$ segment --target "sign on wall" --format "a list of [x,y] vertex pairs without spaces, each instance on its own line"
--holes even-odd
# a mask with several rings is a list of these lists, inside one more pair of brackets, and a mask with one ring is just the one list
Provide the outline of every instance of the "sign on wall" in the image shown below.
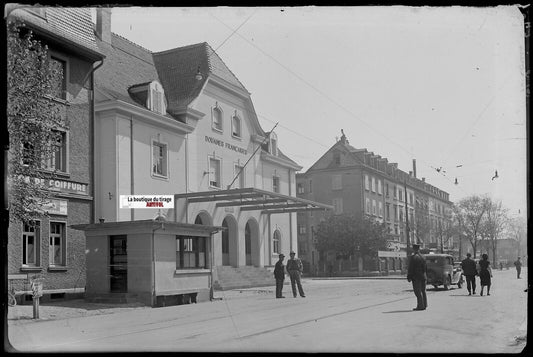
[[37,184],[44,186],[53,191],[65,193],[73,193],[83,195],[88,195],[88,186],[87,184],[57,179],[44,179],[32,177],[25,177],[26,182],[30,182],[31,179]]
[[42,208],[50,214],[59,215],[67,215],[68,213],[68,201],[66,200],[59,200],[53,199],[42,205]]
[[407,257],[406,252],[404,251],[378,251],[378,257],[397,258],[403,258]]
[[151,208],[162,209],[160,208],[170,209],[174,208],[174,195],[159,195],[155,194],[153,195],[120,195],[120,208]]

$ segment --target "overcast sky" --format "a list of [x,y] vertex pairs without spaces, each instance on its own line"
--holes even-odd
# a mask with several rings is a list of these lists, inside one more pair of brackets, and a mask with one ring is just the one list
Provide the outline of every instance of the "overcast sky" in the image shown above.
[[[466,7],[340,7],[156,8],[114,8],[112,14],[112,31],[154,52],[207,41],[248,90],[263,129],[268,132],[278,121],[277,133],[281,150],[302,166],[304,172],[334,144],[343,128],[351,146],[365,148],[399,165],[406,172],[412,170],[412,158],[417,160],[417,176],[449,193],[452,202],[473,194],[487,194],[503,203],[512,214],[524,216],[526,211],[526,137],[524,39],[523,18],[517,7],[470,8]],[[496,169],[499,177],[493,180]]]

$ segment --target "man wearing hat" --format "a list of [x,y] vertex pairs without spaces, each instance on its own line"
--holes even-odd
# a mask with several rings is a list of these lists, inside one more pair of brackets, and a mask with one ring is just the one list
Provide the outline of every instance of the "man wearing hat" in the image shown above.
[[297,296],[296,285],[298,286],[298,291],[301,297],[305,297],[305,295],[301,283],[301,274],[303,270],[303,266],[301,260],[295,257],[295,252],[291,250],[290,254],[290,258],[287,263],[287,269],[289,276],[291,280],[291,284],[294,298],[298,297]]
[[416,243],[412,245],[414,251],[410,258],[408,267],[408,271],[407,278],[408,282],[412,281],[413,289],[414,293],[417,298],[417,306],[412,310],[425,310],[427,307],[426,284],[427,277],[426,272],[427,268],[425,259],[420,253],[420,245]]
[[476,262],[471,259],[471,253],[467,253],[465,259],[461,263],[461,267],[466,280],[467,285],[468,295],[474,294],[475,296],[476,284],[475,277],[478,273],[476,267]]
[[276,298],[284,298],[284,296],[282,296],[282,292],[284,281],[285,275],[283,261],[285,256],[283,254],[279,254],[279,259],[278,261],[275,265],[274,272],[274,276],[276,280]]

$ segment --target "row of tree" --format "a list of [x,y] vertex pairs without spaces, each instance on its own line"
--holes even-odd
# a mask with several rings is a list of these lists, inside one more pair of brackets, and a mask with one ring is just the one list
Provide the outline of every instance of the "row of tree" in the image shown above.
[[[490,249],[495,265],[497,255],[498,241],[503,238],[508,238],[516,240],[518,244],[526,237],[526,226],[524,221],[510,215],[508,210],[502,205],[501,201],[496,201],[488,196],[474,195],[463,199],[452,205],[451,217],[445,222],[439,221],[433,232],[442,253],[444,245],[450,246],[451,239],[460,244],[465,239],[471,244],[475,257],[480,248]],[[336,256],[345,259],[358,254],[362,256],[377,256],[377,251],[386,249],[387,242],[391,237],[386,224],[367,217],[362,217],[345,214],[331,215],[320,223],[315,233],[316,242],[315,246],[320,253],[334,252]],[[412,224],[414,232],[412,236],[412,242],[424,243],[426,235],[417,231],[418,224],[416,219]]]

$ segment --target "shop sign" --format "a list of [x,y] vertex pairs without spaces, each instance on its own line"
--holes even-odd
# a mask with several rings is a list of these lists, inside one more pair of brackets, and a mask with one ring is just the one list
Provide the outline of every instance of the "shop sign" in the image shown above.
[[247,150],[238,146],[225,142],[219,139],[214,138],[206,135],[205,137],[205,141],[209,143],[214,144],[239,153],[245,155],[247,155]]
[[49,213],[47,214],[62,215],[68,215],[67,211],[68,201],[66,200],[57,200],[53,199],[51,200],[50,200],[46,203],[42,205],[43,209]]
[[159,209],[163,208],[168,209],[174,208],[174,195],[159,195],[155,194],[153,195],[120,195],[120,208],[152,208]]
[[26,182],[30,182],[31,179],[37,184],[44,186],[50,190],[65,193],[73,193],[83,195],[88,195],[88,184],[79,183],[65,180],[56,179],[52,179],[36,178],[25,177]]

